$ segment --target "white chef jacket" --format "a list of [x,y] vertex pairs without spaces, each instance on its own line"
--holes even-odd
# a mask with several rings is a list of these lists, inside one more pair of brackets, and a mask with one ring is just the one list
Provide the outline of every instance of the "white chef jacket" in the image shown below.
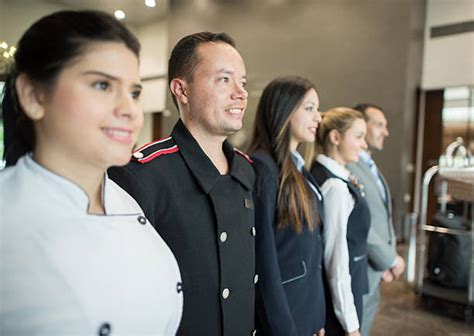
[[103,193],[105,215],[88,214],[88,196],[79,186],[36,163],[30,155],[24,155],[15,166],[7,168],[0,173],[0,335],[175,335],[181,319],[183,299],[179,269],[172,252],[146,219],[139,205],[122,189],[105,175]]

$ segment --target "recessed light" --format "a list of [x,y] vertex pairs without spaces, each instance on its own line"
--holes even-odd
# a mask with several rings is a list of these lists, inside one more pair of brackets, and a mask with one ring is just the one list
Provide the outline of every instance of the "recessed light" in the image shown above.
[[122,20],[126,17],[125,13],[121,10],[116,10],[114,13],[115,17],[120,20]]
[[145,4],[147,7],[151,7],[151,8],[156,6],[156,1],[154,0],[145,0]]

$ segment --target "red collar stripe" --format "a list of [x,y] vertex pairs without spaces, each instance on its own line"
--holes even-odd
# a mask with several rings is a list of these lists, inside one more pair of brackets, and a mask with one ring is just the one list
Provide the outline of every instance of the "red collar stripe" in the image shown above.
[[143,145],[139,148],[134,151],[135,152],[141,151],[155,144],[157,144],[162,143],[171,139],[171,136],[168,137],[163,139],[161,139],[151,142],[147,143]]
[[238,149],[234,147],[234,151],[235,151],[246,159],[249,163],[253,163],[253,161],[250,157],[250,156]]
[[179,147],[176,145],[174,145],[174,146],[156,151],[149,155],[143,158],[139,159],[136,160],[141,163],[146,163],[161,155],[174,153],[179,151]]

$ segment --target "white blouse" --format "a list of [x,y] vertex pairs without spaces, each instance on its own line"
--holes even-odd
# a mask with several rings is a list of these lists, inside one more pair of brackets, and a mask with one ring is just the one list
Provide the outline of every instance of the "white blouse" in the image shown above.
[[183,300],[180,275],[177,263],[169,248],[146,219],[138,203],[105,175],[103,189],[103,197],[106,215],[87,214],[88,198],[84,190],[77,185],[37,164],[29,154],[19,160],[16,166],[7,168],[0,173],[0,333],[7,335],[108,335],[175,335],[181,319]]
[[[347,226],[349,217],[355,205],[355,201],[348,188],[346,183],[337,178],[328,178],[320,188],[324,199],[324,224],[323,228],[325,244],[324,251],[324,261],[335,313],[344,330],[348,332],[351,332],[359,329],[359,323],[351,287],[351,277],[349,271],[349,254],[347,240]],[[350,174],[348,170],[334,160],[324,155],[318,155],[317,160],[320,163],[335,175],[347,181]]]

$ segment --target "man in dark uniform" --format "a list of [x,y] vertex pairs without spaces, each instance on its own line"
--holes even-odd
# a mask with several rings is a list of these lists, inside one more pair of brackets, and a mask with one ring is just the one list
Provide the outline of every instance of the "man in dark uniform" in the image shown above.
[[[169,62],[169,86],[180,115],[170,137],[145,145],[134,152],[132,162],[124,168],[114,168],[109,171],[110,177],[126,190],[136,199],[155,228],[170,247],[178,261],[183,281],[176,289],[184,292],[184,310],[178,335],[254,335],[254,287],[259,278],[255,273],[254,241],[255,234],[252,192],[255,176],[248,157],[231,146],[226,137],[241,129],[248,95],[245,89],[246,72],[244,63],[229,35],[204,32],[185,37],[178,42],[171,54]],[[157,292],[161,288],[157,282]]]

